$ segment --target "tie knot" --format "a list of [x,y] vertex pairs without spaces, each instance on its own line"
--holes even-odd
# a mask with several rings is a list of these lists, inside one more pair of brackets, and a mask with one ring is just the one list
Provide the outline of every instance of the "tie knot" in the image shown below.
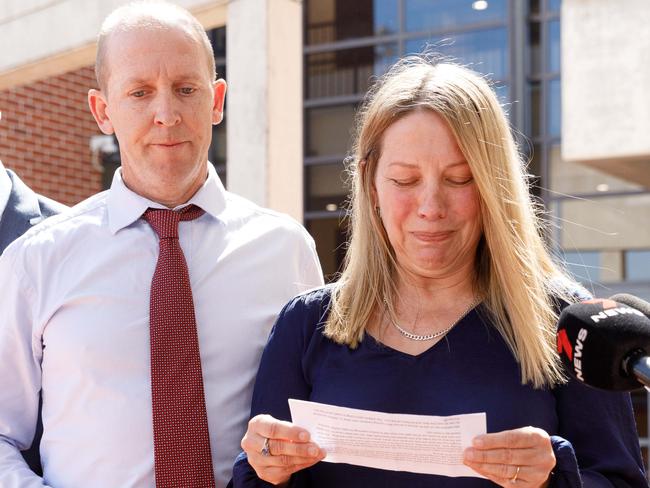
[[150,208],[145,211],[143,215],[144,220],[146,220],[156,233],[160,239],[168,239],[166,238],[178,239],[178,225],[180,221],[193,220],[201,216],[204,212],[202,209],[194,205],[190,205],[178,211],[166,209],[156,209]]

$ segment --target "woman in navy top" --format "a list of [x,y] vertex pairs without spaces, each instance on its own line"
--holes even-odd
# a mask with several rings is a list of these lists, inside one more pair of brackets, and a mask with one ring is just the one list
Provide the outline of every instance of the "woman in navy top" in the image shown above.
[[[594,391],[564,377],[555,349],[554,339],[558,305],[576,300],[579,288],[553,263],[537,230],[538,225],[526,184],[524,167],[495,94],[480,76],[460,66],[413,57],[400,61],[371,90],[360,113],[354,157],[350,168],[353,181],[350,246],[339,282],[294,298],[282,311],[263,355],[252,401],[251,422],[242,443],[245,452],[236,461],[232,479],[235,487],[282,486],[313,487],[523,487],[593,487],[646,486],[629,395]],[[453,478],[321,462],[325,455],[304,430],[290,423],[289,397],[382,412],[442,416],[486,411],[488,433],[476,438],[464,454],[464,463],[482,476]]]

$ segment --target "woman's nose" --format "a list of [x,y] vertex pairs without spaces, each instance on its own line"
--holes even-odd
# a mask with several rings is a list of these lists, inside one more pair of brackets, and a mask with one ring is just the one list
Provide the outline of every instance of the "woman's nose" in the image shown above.
[[418,216],[424,219],[431,220],[436,220],[445,218],[447,205],[446,204],[446,199],[443,193],[437,188],[424,188],[418,206]]

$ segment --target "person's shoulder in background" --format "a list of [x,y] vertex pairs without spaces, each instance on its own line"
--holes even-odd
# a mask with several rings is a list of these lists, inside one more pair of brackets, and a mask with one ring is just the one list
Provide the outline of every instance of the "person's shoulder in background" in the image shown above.
[[61,213],[70,208],[70,207],[44,196],[37,194],[37,197],[42,216],[45,218]]

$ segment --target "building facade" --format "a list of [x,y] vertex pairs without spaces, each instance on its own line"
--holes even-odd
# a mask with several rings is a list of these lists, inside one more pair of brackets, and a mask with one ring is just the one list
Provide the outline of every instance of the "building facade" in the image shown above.
[[[348,193],[344,161],[350,150],[354,114],[371,82],[400,57],[425,50],[453,59],[487,76],[508,113],[533,179],[533,190],[546,209],[547,233],[555,244],[554,251],[576,277],[597,296],[605,297],[624,290],[650,301],[650,95],[643,89],[650,85],[650,3],[643,0],[390,0],[175,0],[199,17],[213,42],[219,75],[229,82],[225,121],[215,128],[210,158],[229,189],[302,220],[316,241],[326,278],[335,279],[345,251],[345,206]],[[6,0],[0,7],[0,35],[9,47],[0,60],[0,158],[38,191],[70,205],[106,187],[119,160],[114,139],[101,136],[87,108],[86,93],[93,85],[94,37],[104,16],[125,0],[87,1]],[[650,431],[646,392],[633,394],[641,445],[647,462]]]

